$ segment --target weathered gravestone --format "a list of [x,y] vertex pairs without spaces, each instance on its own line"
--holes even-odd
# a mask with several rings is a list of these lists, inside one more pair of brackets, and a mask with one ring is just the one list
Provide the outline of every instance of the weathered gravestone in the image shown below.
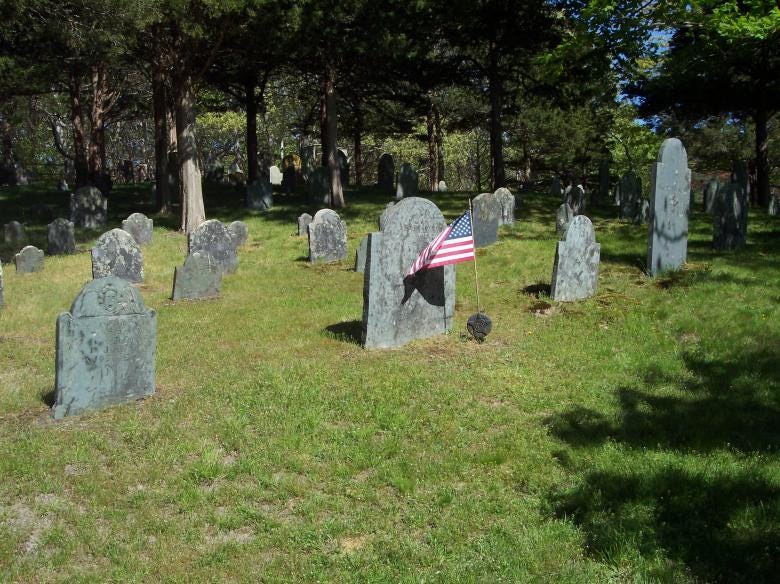
[[558,176],[554,176],[551,180],[549,190],[550,195],[556,198],[562,197],[563,191],[560,178]]
[[378,226],[380,230],[381,230],[387,218],[393,211],[396,202],[389,202],[381,214],[378,220]]
[[381,231],[369,234],[364,278],[362,336],[363,345],[368,348],[392,347],[402,345],[414,339],[445,333],[451,328],[455,301],[455,271],[452,265],[419,271],[413,277],[405,275],[423,249],[447,226],[439,209],[429,200],[414,197],[401,200],[387,217]]
[[58,218],[47,225],[48,255],[71,254],[75,252],[75,232],[73,222],[63,218]]
[[584,188],[580,185],[571,185],[566,188],[565,193],[564,201],[571,208],[575,215],[579,215],[585,212],[586,205]]
[[44,252],[34,246],[28,245],[23,248],[20,252],[15,255],[15,264],[17,273],[30,273],[42,271],[44,267]]
[[355,258],[355,271],[359,273],[364,273],[366,261],[368,240],[368,234],[362,238],[356,251]]
[[619,187],[620,197],[620,218],[630,220],[636,222],[641,210],[641,180],[633,171],[629,170],[621,178]]
[[395,176],[395,169],[394,160],[391,154],[385,153],[380,156],[378,164],[378,186],[382,191],[391,192],[393,191]]
[[768,210],[768,214],[771,216],[780,216],[780,193],[775,193],[773,190],[770,195]]
[[211,255],[213,261],[219,266],[222,273],[231,273],[235,271],[238,265],[237,250],[230,232],[223,223],[215,219],[211,219],[200,224],[188,237],[188,251],[190,255],[201,250]]
[[131,235],[138,245],[143,245],[152,241],[153,233],[153,220],[138,212],[132,214],[122,222],[122,229]]
[[715,178],[711,178],[705,185],[703,191],[703,210],[707,213],[712,213],[713,208],[713,204],[717,195],[718,190],[720,187],[720,182]]
[[342,221],[335,211],[328,209],[322,209],[316,213],[308,227],[309,262],[331,262],[343,260],[347,255],[347,244],[346,223]]
[[686,261],[687,253],[688,221],[691,173],[687,163],[687,154],[683,145],[678,138],[665,139],[660,148],[657,161],[653,167],[651,177],[651,190],[647,265],[649,274],[654,276],[665,271],[681,268]]
[[241,247],[248,241],[248,227],[243,221],[234,221],[229,224],[227,228],[232,240],[233,245],[236,250]]
[[56,385],[53,415],[56,419],[145,397],[155,392],[156,315],[155,310],[147,310],[140,293],[132,284],[121,278],[110,276],[88,282],[73,302],[70,312],[61,313],[57,320],[56,349]]
[[446,192],[447,190],[447,185],[445,181],[442,180],[438,183],[437,187],[437,191],[440,192]]
[[97,187],[86,186],[78,189],[70,198],[70,219],[76,227],[94,229],[99,229],[105,226],[106,222],[108,201]]
[[142,282],[144,278],[143,261],[143,256],[139,246],[130,234],[122,229],[115,228],[101,235],[98,239],[95,246],[91,251],[92,257],[92,271],[94,279],[110,276],[122,278],[134,283]]
[[347,154],[344,150],[338,149],[337,151],[339,163],[340,175],[340,179],[342,186],[348,186],[350,179],[350,167]]
[[575,216],[568,204],[564,203],[557,208],[556,217],[556,229],[559,236],[563,236],[565,233],[568,226],[574,217]]
[[269,169],[269,181],[271,185],[280,186],[283,180],[283,176],[282,172],[278,166],[272,165]]
[[308,236],[308,226],[312,221],[312,217],[309,213],[304,213],[298,217],[298,236]]
[[498,201],[501,206],[502,211],[499,220],[499,225],[513,225],[515,221],[515,213],[516,201],[515,197],[510,190],[504,187],[500,187],[494,192],[494,196]]
[[316,151],[316,147],[312,145],[313,146],[306,146],[301,149],[300,158],[301,161],[300,172],[304,182],[309,183],[312,174],[318,166]]
[[26,232],[24,227],[19,221],[12,221],[4,225],[4,239],[5,243],[20,244],[26,241]]
[[174,280],[172,295],[172,300],[213,298],[219,295],[223,275],[220,267],[207,252],[198,251],[187,256],[182,267],[175,267]]
[[273,204],[273,197],[271,183],[268,176],[260,172],[258,178],[246,187],[246,209],[267,210],[272,208]]
[[496,242],[498,238],[498,228],[503,212],[501,203],[493,193],[483,193],[472,199],[472,204],[473,212],[472,216],[474,245],[478,248],[487,246]]
[[713,223],[713,248],[717,250],[730,251],[743,247],[746,243],[747,231],[748,195],[742,184],[732,182],[720,186],[715,197],[712,207]]
[[554,263],[551,287],[551,299],[558,301],[570,301],[590,297],[595,293],[597,288],[600,257],[600,245],[596,243],[594,229],[590,219],[582,214],[573,218],[564,235],[564,239],[558,242]]
[[312,172],[309,178],[309,197],[310,201],[317,204],[322,203],[328,204],[330,201],[330,179],[328,169],[324,167],[319,167]]
[[396,199],[400,199],[407,197],[417,196],[419,191],[418,180],[418,173],[410,163],[403,163],[400,167],[396,189]]

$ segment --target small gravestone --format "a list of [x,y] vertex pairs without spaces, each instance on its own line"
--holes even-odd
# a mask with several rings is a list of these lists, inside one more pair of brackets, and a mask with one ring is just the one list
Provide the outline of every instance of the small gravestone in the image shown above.
[[401,199],[405,197],[417,196],[419,191],[418,180],[418,173],[410,163],[403,163],[400,167],[396,189],[396,199]]
[[70,219],[77,228],[99,229],[104,227],[106,223],[108,201],[97,187],[90,186],[86,186],[78,189],[75,193],[71,195],[70,204]]
[[691,173],[687,163],[687,154],[683,145],[678,138],[665,139],[660,148],[657,161],[653,166],[651,178],[651,190],[647,264],[650,275],[655,276],[662,272],[681,268],[686,261],[687,253],[688,221]]
[[574,213],[575,215],[579,215],[585,212],[586,205],[584,188],[580,185],[571,185],[566,188],[564,202],[567,203]]
[[319,204],[322,203],[328,204],[330,201],[330,179],[328,169],[324,167],[319,167],[311,173],[309,180],[309,198],[311,202]]
[[345,151],[339,148],[337,151],[340,173],[340,179],[342,186],[348,186],[350,177],[350,167],[347,155]]
[[383,191],[391,193],[393,191],[395,175],[395,168],[393,156],[389,153],[385,153],[380,156],[378,164],[378,188]]
[[2,265],[2,261],[0,261],[0,307],[4,307],[4,283]]
[[474,246],[478,248],[487,246],[496,242],[498,238],[498,229],[499,223],[502,217],[502,205],[496,196],[492,193],[482,193],[472,200],[473,213],[472,217]]
[[182,267],[175,267],[174,280],[172,295],[172,300],[213,298],[219,296],[223,274],[219,266],[207,252],[199,251],[187,256]]
[[703,210],[707,213],[711,214],[713,209],[713,204],[717,195],[718,190],[720,186],[720,182],[715,178],[711,178],[705,185],[703,191]]
[[620,197],[620,218],[630,220],[636,222],[638,216],[641,211],[641,181],[637,175],[632,171],[627,171],[621,178],[619,187]]
[[298,218],[298,237],[308,236],[308,226],[312,221],[312,216],[307,213],[302,213]]
[[309,247],[309,261],[313,263],[318,262],[331,262],[343,260],[347,255],[347,244],[346,223],[342,221],[335,211],[328,209],[322,209],[316,213],[308,227]]
[[650,201],[646,198],[641,198],[640,207],[639,213],[634,223],[643,224],[647,224],[650,219]]
[[94,279],[110,276],[122,278],[134,283],[142,282],[144,278],[143,261],[143,256],[139,246],[130,234],[122,229],[113,229],[99,236],[95,246],[91,251],[92,257],[92,271]]
[[501,206],[502,211],[499,220],[499,225],[513,225],[515,221],[515,212],[516,200],[509,189],[502,187],[494,191],[494,196],[498,201]]
[[74,224],[66,219],[62,218],[57,218],[47,226],[48,250],[48,255],[71,254],[75,252],[75,241]]
[[19,221],[12,221],[4,225],[4,239],[5,243],[15,244],[21,244],[26,241],[26,232],[24,227]]
[[390,202],[385,208],[381,214],[378,220],[378,226],[380,230],[381,230],[387,218],[392,212],[395,206],[395,202]]
[[30,273],[42,271],[44,267],[44,252],[34,246],[28,245],[15,255],[15,264],[17,273]]
[[446,223],[439,209],[429,200],[413,197],[400,200],[387,217],[381,231],[369,234],[366,264],[364,276],[362,337],[363,345],[368,348],[396,347],[415,339],[444,333],[451,329],[455,302],[455,271],[453,265],[418,271],[414,276],[406,276],[406,273],[426,246],[445,229]]
[[248,209],[267,210],[271,209],[273,205],[273,199],[271,183],[268,177],[265,173],[259,173],[258,178],[246,187],[246,206]]
[[362,238],[356,251],[355,260],[355,271],[359,273],[364,273],[365,269],[366,259],[368,240],[368,234]]
[[601,200],[605,200],[609,197],[610,175],[610,170],[609,161],[605,159],[600,162],[599,169],[599,183],[598,196],[594,198],[596,191],[593,192],[591,202],[595,205],[599,204]]
[[243,221],[234,221],[229,224],[227,228],[232,240],[234,248],[238,249],[246,243],[248,239],[248,227]]
[[595,294],[597,288],[600,257],[600,245],[596,243],[594,229],[590,219],[582,214],[573,218],[564,235],[564,239],[558,242],[553,270],[551,289],[551,299],[558,301],[570,301],[586,298]]
[[282,185],[283,177],[282,172],[278,166],[273,165],[269,169],[269,180],[271,185],[278,186]]
[[232,235],[223,223],[215,219],[211,219],[200,224],[188,237],[188,251],[190,255],[201,250],[211,255],[213,261],[219,266],[222,273],[231,273],[235,271],[238,265],[237,250],[234,244]]
[[140,213],[134,213],[122,222],[122,229],[130,234],[139,246],[151,242],[153,234],[153,220]]
[[440,180],[437,186],[437,191],[440,192],[445,192],[447,191],[447,187],[446,182],[442,180],[441,182]]
[[712,207],[713,223],[713,248],[722,251],[733,251],[746,245],[747,227],[748,195],[742,184],[732,182],[720,186],[715,197]]
[[295,167],[291,165],[285,168],[283,172],[282,187],[285,194],[289,194],[293,193],[296,187],[297,173]]
[[771,216],[780,216],[780,194],[771,191],[770,196],[768,210],[768,214]]
[[613,190],[613,205],[618,207],[622,204],[621,203],[620,182],[617,182]]
[[61,313],[57,320],[55,401],[52,412],[55,419],[142,398],[155,393],[156,315],[155,310],[147,310],[140,293],[132,284],[121,278],[110,276],[87,282],[73,303],[70,312]]
[[551,180],[549,190],[550,195],[556,198],[560,198],[562,196],[563,192],[560,178],[558,176],[554,176]]
[[69,187],[67,181],[64,179],[60,179],[57,188],[58,192],[63,192],[61,193],[67,192],[69,191]]
[[556,214],[556,229],[559,236],[563,236],[565,233],[568,226],[574,217],[575,216],[568,204],[564,203],[558,207]]

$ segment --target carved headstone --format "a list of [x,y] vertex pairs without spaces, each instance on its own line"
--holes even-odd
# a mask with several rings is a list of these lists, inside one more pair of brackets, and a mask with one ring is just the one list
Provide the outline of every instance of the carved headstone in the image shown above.
[[106,223],[108,201],[97,187],[86,186],[78,189],[70,198],[70,219],[76,227],[82,228],[97,229],[103,228]]
[[515,213],[516,199],[509,189],[502,187],[494,191],[494,196],[498,201],[500,203],[502,211],[501,216],[499,219],[499,225],[513,225],[515,221]]
[[418,180],[418,173],[410,163],[403,163],[400,167],[396,189],[396,199],[400,199],[407,197],[417,196],[419,191]]
[[74,224],[66,219],[62,218],[58,218],[47,225],[48,251],[48,255],[71,254],[75,252],[75,235]]
[[282,172],[278,166],[272,165],[269,169],[269,180],[271,185],[280,186],[283,180],[283,176]]
[[665,139],[660,148],[657,161],[653,166],[651,178],[650,220],[649,224],[647,264],[650,275],[654,276],[665,271],[682,268],[687,258],[688,219],[691,173],[688,167],[686,150],[678,138]]
[[327,204],[330,202],[330,179],[328,169],[324,167],[319,167],[310,174],[309,181],[309,198],[311,202],[318,204],[324,203]]
[[553,176],[550,183],[549,191],[550,195],[556,198],[562,197],[563,193],[560,177],[556,176]]
[[711,178],[705,185],[703,191],[703,210],[707,213],[711,214],[712,212],[713,206],[720,184],[717,178]]
[[586,205],[584,188],[580,185],[571,185],[566,188],[565,193],[564,202],[567,203],[574,213],[576,215],[584,214]]
[[746,243],[747,231],[748,196],[746,190],[741,183],[732,182],[720,186],[715,197],[712,208],[713,222],[713,246],[715,250],[730,251],[743,247]]
[[437,191],[440,192],[446,192],[447,190],[447,185],[445,181],[442,180],[438,183],[437,187]]
[[243,221],[234,221],[229,224],[227,228],[232,240],[234,248],[238,249],[246,243],[248,239],[248,227]]
[[414,197],[400,200],[387,217],[381,231],[369,234],[366,265],[364,277],[362,339],[366,348],[392,347],[402,345],[414,339],[445,333],[451,328],[455,301],[455,271],[453,265],[420,271],[412,277],[404,276],[420,253],[447,225],[437,206],[429,200]]
[[393,156],[389,153],[385,153],[380,156],[378,164],[378,186],[381,190],[389,193],[393,192],[395,177],[395,168]]
[[597,288],[600,257],[600,245],[596,243],[594,229],[590,219],[582,214],[573,218],[564,235],[564,239],[558,242],[553,270],[551,289],[551,299],[558,301],[570,301],[590,297],[595,293]]
[[309,262],[331,262],[343,260],[347,255],[347,244],[346,223],[340,219],[335,211],[328,209],[322,209],[316,213],[308,227]]
[[496,242],[498,238],[498,228],[503,212],[501,203],[493,193],[482,193],[473,199],[472,203],[473,211],[472,217],[474,245],[478,248],[487,246]]
[[144,278],[143,257],[140,247],[129,233],[121,229],[112,229],[99,237],[94,248],[92,248],[92,271],[94,279],[110,276],[122,278],[134,283],[142,282]]
[[620,195],[620,218],[630,220],[636,222],[641,210],[641,195],[642,191],[640,178],[634,172],[629,170],[621,178],[619,187]]
[[568,226],[574,217],[575,216],[571,208],[564,202],[558,209],[556,213],[556,228],[558,235],[562,237],[565,233]]
[[271,209],[273,205],[273,197],[271,183],[267,175],[260,172],[258,178],[246,187],[246,205],[247,209],[266,210]]
[[24,226],[19,221],[12,221],[4,225],[4,242],[16,245],[24,243],[27,238]]
[[359,273],[364,273],[366,261],[368,240],[368,234],[362,238],[356,251],[355,260],[355,271]]
[[151,242],[153,234],[153,220],[138,212],[132,214],[122,222],[122,229],[129,232],[139,246]]
[[298,237],[308,236],[308,226],[312,221],[312,217],[309,213],[304,213],[298,217]]
[[44,252],[34,246],[28,245],[15,255],[15,264],[17,273],[30,273],[42,271],[44,267]]
[[220,291],[223,274],[219,266],[207,252],[199,251],[187,256],[183,266],[175,268],[172,300],[193,299],[201,299],[217,297]]
[[190,255],[201,250],[211,255],[213,261],[219,266],[222,273],[231,273],[235,271],[238,265],[237,250],[230,232],[223,223],[215,219],[211,219],[200,224],[188,237],[188,251]]
[[154,310],[147,310],[139,291],[126,280],[110,276],[87,282],[73,303],[70,312],[61,313],[57,320],[56,351],[56,384],[53,415],[56,419],[145,397],[155,392],[156,314]]

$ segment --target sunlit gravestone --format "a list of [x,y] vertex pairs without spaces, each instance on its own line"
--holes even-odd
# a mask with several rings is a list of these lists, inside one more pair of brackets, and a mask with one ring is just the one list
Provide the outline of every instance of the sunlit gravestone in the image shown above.
[[594,228],[589,218],[582,214],[573,218],[567,227],[562,240],[558,242],[554,263],[551,287],[551,299],[558,301],[570,301],[582,299],[592,296],[596,292],[600,259],[600,245],[596,243]]

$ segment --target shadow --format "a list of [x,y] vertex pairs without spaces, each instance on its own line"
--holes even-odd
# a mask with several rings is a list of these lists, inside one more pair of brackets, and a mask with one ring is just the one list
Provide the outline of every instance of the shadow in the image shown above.
[[551,285],[546,283],[542,283],[538,283],[527,286],[522,289],[523,294],[536,297],[537,299],[543,296],[545,297],[549,297],[551,293]]
[[358,320],[351,320],[327,326],[325,329],[326,334],[337,340],[354,344],[361,345],[362,343],[362,322]]
[[444,290],[444,267],[437,268],[422,270],[411,276],[406,276],[403,281],[404,285],[404,294],[401,304],[405,304],[411,297],[416,289],[429,305],[442,307],[445,305]]
[[54,406],[56,399],[56,390],[52,389],[44,394],[41,399],[42,402],[50,408]]

